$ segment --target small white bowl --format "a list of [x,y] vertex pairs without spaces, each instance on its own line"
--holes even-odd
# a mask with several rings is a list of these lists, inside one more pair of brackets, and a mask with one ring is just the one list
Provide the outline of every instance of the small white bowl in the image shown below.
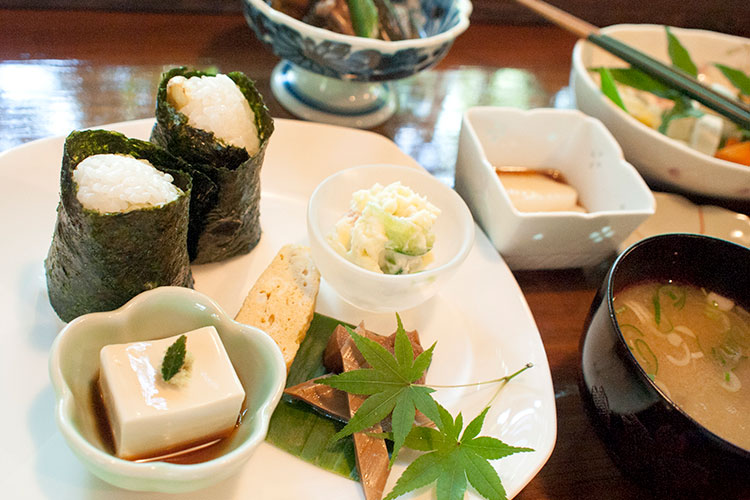
[[[575,46],[572,57],[571,84],[578,109],[601,120],[618,140],[626,155],[647,181],[658,186],[701,195],[727,199],[750,200],[750,168],[701,153],[645,125],[621,109],[603,95],[597,83],[591,78],[588,69],[601,66],[622,67],[625,63],[601,49],[581,40]],[[698,66],[715,62],[750,71],[750,39],[708,31],[675,28],[671,30],[686,48]],[[664,25],[615,25],[605,28],[602,32],[626,43],[664,62],[668,62],[666,37]]]
[[[456,190],[468,204],[475,218],[512,269],[548,269],[578,267],[597,264],[616,250],[619,244],[642,222],[655,211],[654,197],[633,166],[625,161],[621,150],[614,138],[599,121],[573,110],[538,109],[530,111],[497,107],[476,107],[468,110],[463,117],[456,171]],[[570,185],[578,191],[580,202],[588,212],[521,212],[515,208],[494,170],[494,166],[552,167],[560,170]]]
[[[60,332],[52,346],[49,366],[51,379],[57,396],[56,419],[59,428],[68,445],[85,466],[96,476],[116,486],[130,490],[181,493],[206,487],[223,479],[238,471],[265,437],[271,415],[281,396],[286,378],[286,369],[280,350],[273,340],[261,330],[235,322],[210,298],[194,290],[178,287],[160,287],[140,294],[115,311],[86,314],[73,320]],[[246,413],[241,424],[231,437],[231,441],[221,456],[199,464],[181,465],[162,462],[139,463],[118,458],[109,452],[100,437],[92,407],[92,391],[99,372],[99,352],[105,345],[163,338],[211,325],[216,328],[246,393]]]
[[[457,193],[420,168],[392,165],[364,165],[343,170],[329,177],[319,184],[309,199],[307,215],[307,221],[312,257],[323,278],[344,300],[361,309],[376,312],[388,312],[404,310],[417,306],[433,296],[466,258],[474,243],[474,224],[469,210]],[[442,211],[433,226],[436,237],[433,249],[434,261],[423,271],[411,274],[397,275],[380,274],[360,267],[338,254],[326,239],[333,232],[336,222],[348,211],[352,194],[357,190],[368,189],[376,183],[386,185],[399,181],[427,199]]]

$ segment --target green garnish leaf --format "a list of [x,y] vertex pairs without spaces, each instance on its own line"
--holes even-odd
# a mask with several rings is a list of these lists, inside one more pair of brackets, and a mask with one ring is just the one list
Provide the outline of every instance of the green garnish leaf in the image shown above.
[[671,31],[670,27],[666,26],[665,27],[668,43],[668,53],[671,61],[674,66],[684,71],[695,78],[698,73],[697,66],[695,65],[686,49]]
[[353,30],[357,36],[371,38],[377,38],[378,32],[378,11],[373,0],[347,0],[352,23]]
[[345,426],[332,437],[332,441],[363,431],[391,415],[394,446],[391,461],[393,463],[413,425],[416,410],[420,411],[436,424],[441,420],[436,401],[429,395],[435,390],[414,383],[423,376],[430,363],[435,344],[414,359],[413,350],[400,319],[397,314],[398,328],[396,332],[394,355],[376,342],[357,334],[347,326],[347,330],[360,352],[371,368],[359,369],[320,379],[318,382],[349,393],[369,396]]
[[694,107],[691,100],[684,96],[680,96],[674,99],[675,104],[672,108],[663,114],[662,118],[662,122],[659,128],[659,132],[666,135],[668,128],[670,122],[675,119],[690,117],[698,117],[703,116],[704,113],[699,109]]
[[181,335],[167,350],[163,359],[161,369],[161,373],[164,381],[168,381],[178,373],[184,364],[186,353],[186,341],[187,339],[185,335]]
[[623,102],[617,89],[610,69],[606,68],[597,68],[597,72],[600,74],[602,93],[606,96],[622,109],[627,112],[627,110]]
[[722,64],[716,63],[715,65],[724,75],[743,95],[750,96],[750,76],[742,71]]
[[610,68],[609,70],[614,80],[621,84],[629,86],[638,90],[649,92],[657,96],[670,99],[674,99],[680,95],[679,91],[668,87],[637,68]]
[[436,422],[438,429],[414,427],[405,441],[405,446],[425,453],[413,461],[403,473],[392,490],[383,500],[391,500],[436,481],[437,500],[463,500],[468,484],[471,484],[478,493],[486,499],[507,499],[501,480],[489,461],[505,457],[516,453],[534,451],[530,448],[513,447],[496,438],[484,436],[478,436],[489,408],[487,407],[462,430],[463,419],[460,412],[455,420],[442,406],[438,406],[442,421]]

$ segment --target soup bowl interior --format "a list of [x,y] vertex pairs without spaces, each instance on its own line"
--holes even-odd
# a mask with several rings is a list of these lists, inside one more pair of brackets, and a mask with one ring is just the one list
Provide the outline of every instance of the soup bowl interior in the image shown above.
[[627,345],[617,322],[614,301],[615,296],[627,287],[649,281],[687,283],[732,298],[747,311],[748,305],[750,249],[724,240],[692,234],[666,234],[642,240],[623,252],[615,261],[593,303],[587,319],[581,343],[581,366],[580,389],[588,415],[616,463],[627,476],[671,494],[676,492],[719,495],[729,498],[742,497],[750,493],[750,451],[728,441],[707,429],[675,404],[639,363]]

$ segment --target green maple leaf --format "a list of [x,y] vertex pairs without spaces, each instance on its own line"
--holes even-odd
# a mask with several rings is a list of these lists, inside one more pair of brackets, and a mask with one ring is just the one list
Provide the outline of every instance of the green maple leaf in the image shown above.
[[489,408],[487,407],[463,429],[463,418],[460,412],[454,421],[446,409],[439,405],[440,421],[436,422],[438,429],[426,427],[414,427],[407,437],[404,444],[408,448],[426,452],[411,463],[403,473],[392,490],[383,500],[392,500],[408,492],[436,482],[437,500],[459,500],[463,499],[469,483],[483,497],[489,500],[503,500],[507,498],[501,480],[489,461],[505,457],[516,453],[534,451],[530,448],[513,447],[496,438],[484,436],[478,436]]
[[346,425],[331,438],[334,441],[354,433],[362,431],[378,423],[388,416],[392,415],[392,433],[394,445],[391,461],[392,464],[413,426],[416,410],[420,411],[436,424],[441,420],[437,404],[430,394],[435,389],[415,384],[416,380],[420,379],[430,364],[435,344],[415,358],[412,347],[399,316],[397,315],[398,326],[396,334],[393,354],[376,342],[357,334],[347,326],[347,330],[362,355],[371,367],[346,372],[317,381],[348,393],[368,396]]

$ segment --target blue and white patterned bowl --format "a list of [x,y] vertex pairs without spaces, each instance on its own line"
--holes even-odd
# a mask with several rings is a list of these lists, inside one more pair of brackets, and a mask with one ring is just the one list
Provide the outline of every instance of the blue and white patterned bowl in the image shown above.
[[365,82],[385,81],[404,78],[435,65],[446,55],[455,38],[468,28],[472,6],[469,0],[423,0],[421,4],[424,12],[428,14],[436,11],[445,12],[423,27],[427,37],[398,41],[388,41],[345,35],[309,25],[270,7],[265,0],[243,0],[246,20],[258,38],[270,47],[276,55],[314,73],[338,79]]

